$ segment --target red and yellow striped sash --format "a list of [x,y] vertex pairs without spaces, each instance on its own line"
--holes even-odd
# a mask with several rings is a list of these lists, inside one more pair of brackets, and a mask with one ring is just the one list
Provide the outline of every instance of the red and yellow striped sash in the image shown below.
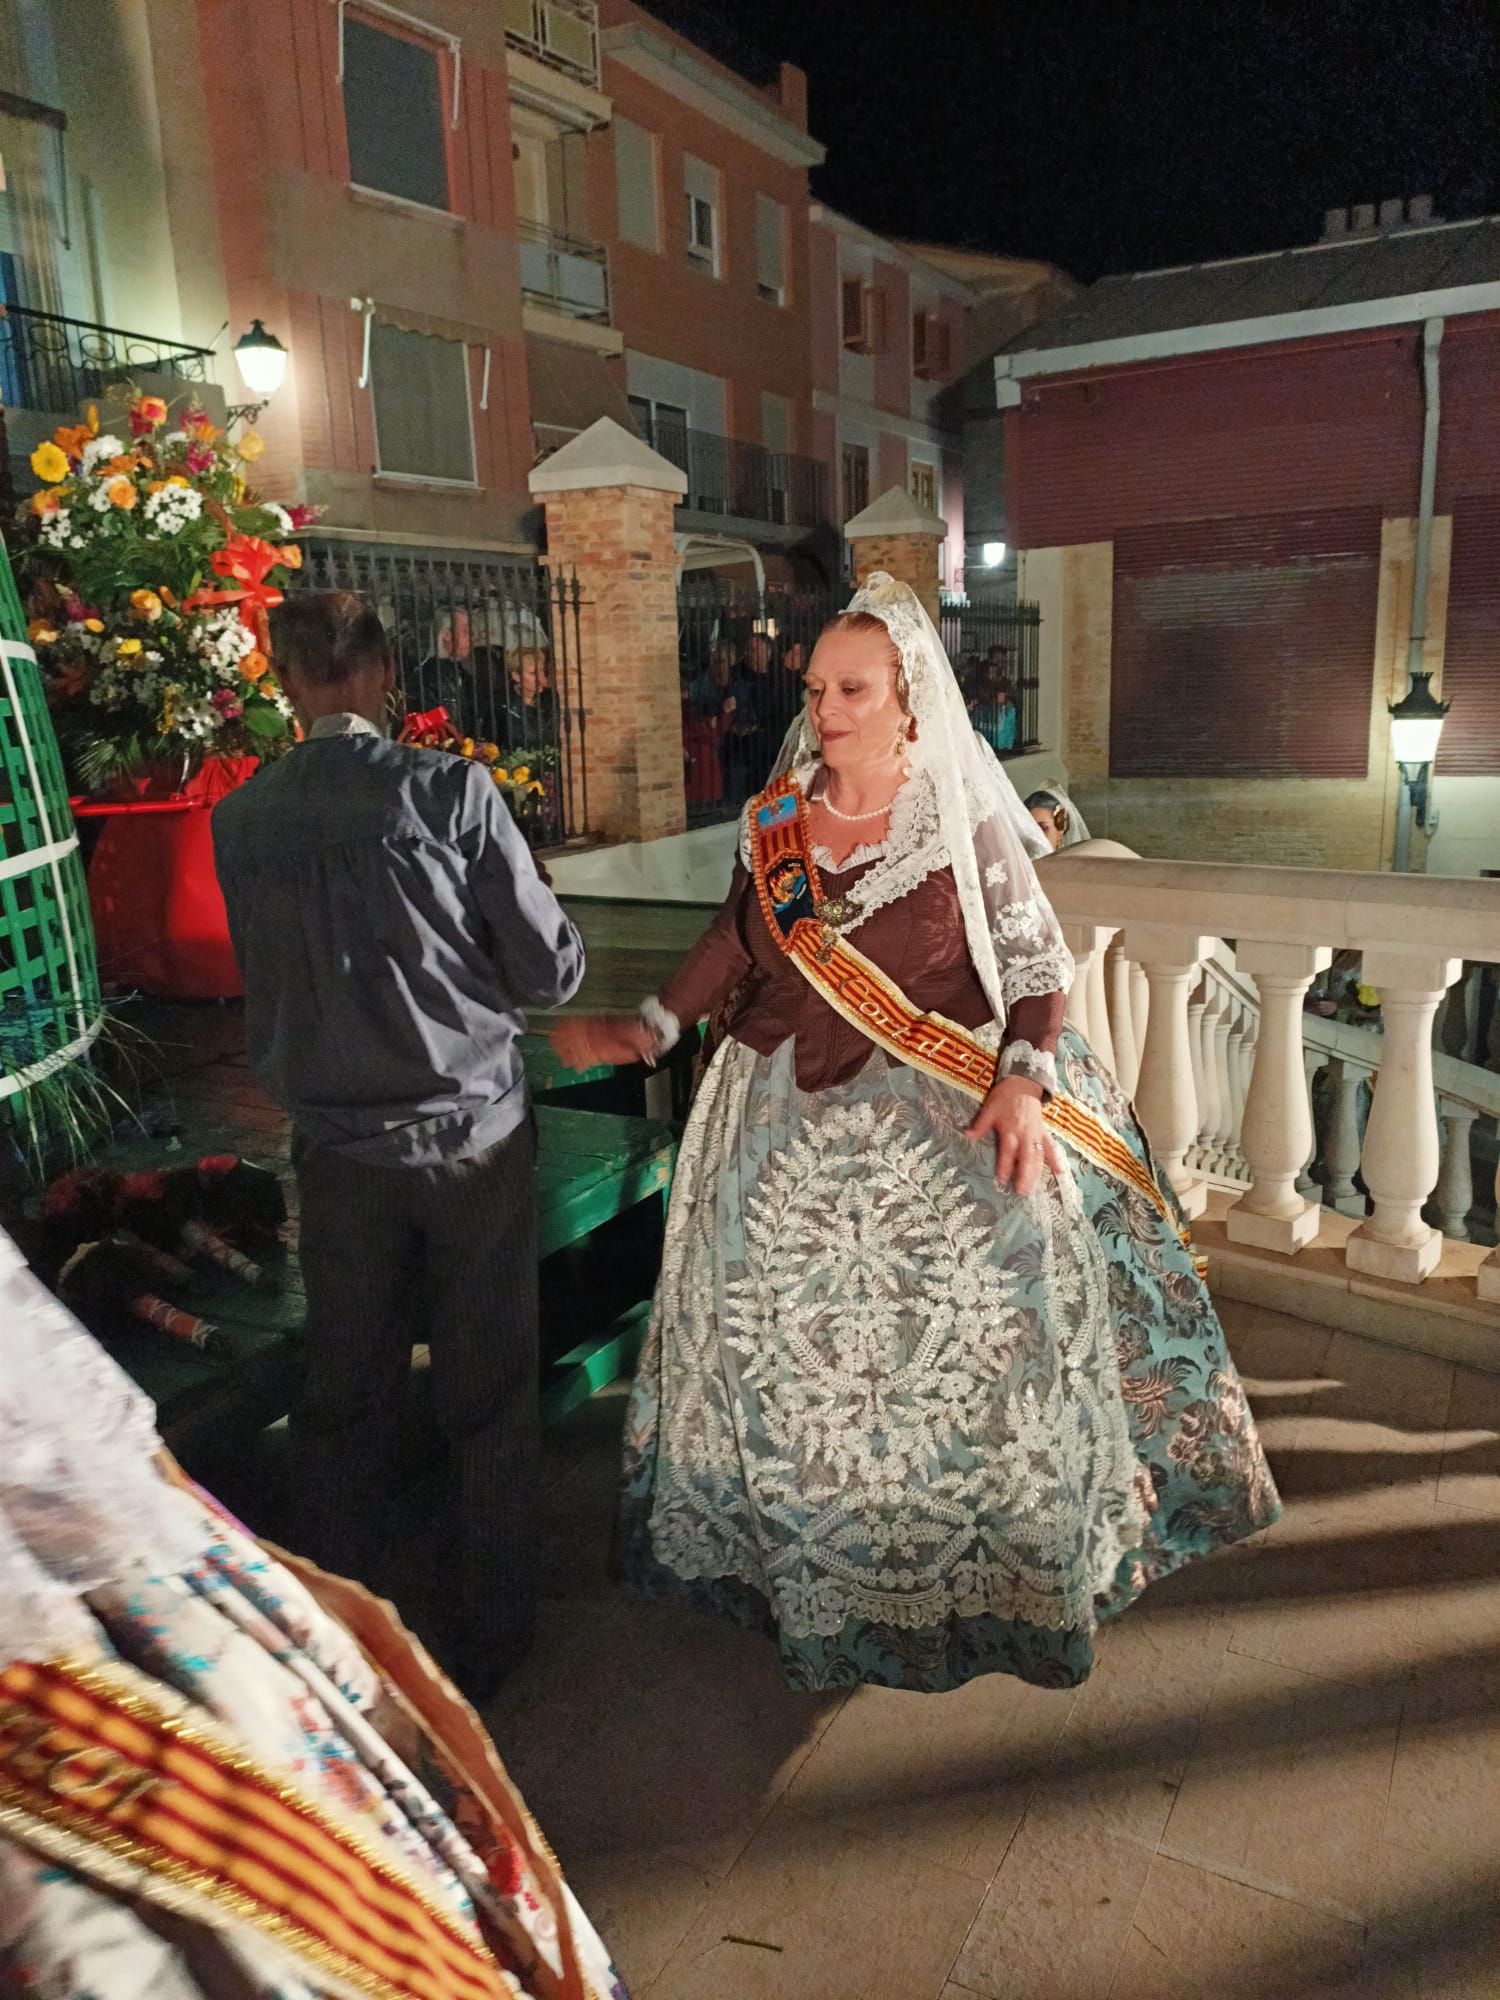
[[[994,1084],[998,1058],[968,1030],[936,1013],[916,1009],[899,986],[830,924],[808,832],[805,799],[791,782],[763,795],[750,809],[753,876],[762,912],[774,942],[841,1017],[898,1060],[982,1100]],[[1118,1134],[1076,1100],[1057,1093],[1044,1107],[1043,1119],[1061,1139],[1103,1171],[1134,1188],[1176,1229],[1192,1255],[1192,1244],[1148,1165]]]
[[220,1928],[244,1922],[308,1965],[329,1989],[385,2000],[498,2000],[508,1989],[487,1949],[421,1885],[381,1857],[370,1842],[223,1740],[211,1725],[170,1714],[136,1677],[116,1667],[53,1662],[14,1664],[0,1675],[0,1829],[82,1871]]

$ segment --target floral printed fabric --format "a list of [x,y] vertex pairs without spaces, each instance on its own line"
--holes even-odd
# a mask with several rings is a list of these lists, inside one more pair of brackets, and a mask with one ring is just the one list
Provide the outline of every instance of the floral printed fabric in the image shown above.
[[[797,1089],[790,1041],[768,1058],[729,1042],[710,1067],[683,1142],[655,1311],[628,1418],[621,1546],[625,1581],[647,1594],[677,1596],[775,1633],[791,1684],[822,1689],[866,1681],[936,1692],[996,1670],[1046,1685],[1074,1686],[1090,1672],[1096,1623],[1120,1611],[1153,1579],[1271,1522],[1279,1505],[1220,1326],[1176,1227],[1138,1194],[1071,1154],[1069,1175],[1023,1201],[994,1187],[992,1154],[962,1136],[973,1109],[963,1094],[875,1054],[853,1081],[815,1094]],[[1119,1088],[1080,1039],[1066,1032],[1059,1053],[1060,1085],[1146,1154]]]

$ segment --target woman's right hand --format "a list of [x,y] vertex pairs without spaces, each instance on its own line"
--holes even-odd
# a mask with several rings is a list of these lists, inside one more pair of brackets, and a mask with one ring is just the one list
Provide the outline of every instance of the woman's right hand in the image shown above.
[[604,1064],[624,1066],[646,1059],[654,1053],[657,1041],[650,1030],[636,1018],[624,1016],[577,1016],[560,1021],[551,1031],[550,1038],[555,1052],[569,1069],[580,1072]]

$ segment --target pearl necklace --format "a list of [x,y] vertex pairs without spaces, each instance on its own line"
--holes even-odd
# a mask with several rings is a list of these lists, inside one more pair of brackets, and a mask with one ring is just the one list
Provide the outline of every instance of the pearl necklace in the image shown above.
[[[843,811],[833,805],[826,789],[820,794],[816,802],[834,818],[845,823],[856,824],[886,816],[891,810],[901,789],[898,785],[898,792],[883,806],[861,814],[854,814]],[[903,783],[906,776],[903,772]]]

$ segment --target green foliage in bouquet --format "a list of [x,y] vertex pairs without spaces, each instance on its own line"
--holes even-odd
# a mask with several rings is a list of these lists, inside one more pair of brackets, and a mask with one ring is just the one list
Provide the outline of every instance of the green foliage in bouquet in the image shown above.
[[71,777],[85,791],[98,791],[115,779],[167,771],[180,780],[209,757],[273,756],[292,742],[292,714],[270,667],[267,619],[302,554],[287,538],[316,519],[316,510],[267,503],[247,488],[246,470],[265,449],[258,431],[239,420],[231,437],[194,405],[174,417],[161,397],[137,395],[127,411],[128,439],[100,432],[96,410],[86,423],[61,428],[32,454],[32,469],[45,484],[29,505],[33,538],[26,560],[31,637]]

